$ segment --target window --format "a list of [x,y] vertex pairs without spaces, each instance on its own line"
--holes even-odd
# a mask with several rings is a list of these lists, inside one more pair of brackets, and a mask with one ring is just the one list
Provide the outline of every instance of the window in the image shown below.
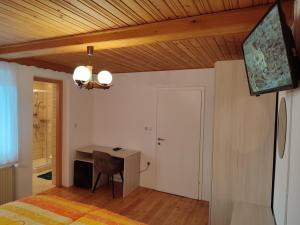
[[14,66],[4,62],[0,62],[0,167],[6,165],[15,163],[18,159],[18,96],[17,89],[16,72]]

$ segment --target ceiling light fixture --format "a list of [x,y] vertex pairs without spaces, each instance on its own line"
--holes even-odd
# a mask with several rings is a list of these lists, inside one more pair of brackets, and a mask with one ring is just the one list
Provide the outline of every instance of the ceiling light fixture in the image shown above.
[[109,71],[105,70],[100,71],[97,76],[97,81],[93,79],[93,75],[92,72],[93,68],[92,63],[92,58],[94,50],[93,46],[87,46],[87,52],[89,61],[87,66],[82,66],[82,65],[75,68],[73,75],[73,79],[76,85],[80,88],[84,88],[89,90],[92,89],[96,88],[101,89],[109,89],[111,85],[112,81],[112,75]]

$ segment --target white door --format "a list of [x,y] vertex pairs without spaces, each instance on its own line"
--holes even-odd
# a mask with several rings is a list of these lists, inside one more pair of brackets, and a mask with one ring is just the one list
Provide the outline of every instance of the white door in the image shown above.
[[157,111],[157,140],[156,162],[157,190],[191,198],[198,199],[200,195],[201,177],[200,155],[201,143],[201,125],[203,97],[201,88],[158,88]]

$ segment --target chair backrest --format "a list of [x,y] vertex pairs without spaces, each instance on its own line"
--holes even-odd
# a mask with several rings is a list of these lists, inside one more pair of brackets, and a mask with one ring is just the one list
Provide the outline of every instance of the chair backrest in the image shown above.
[[116,165],[113,157],[106,153],[101,152],[97,151],[94,151],[93,154],[94,162],[94,166],[97,171],[100,172],[107,174],[111,174],[115,173],[117,169],[117,165]]

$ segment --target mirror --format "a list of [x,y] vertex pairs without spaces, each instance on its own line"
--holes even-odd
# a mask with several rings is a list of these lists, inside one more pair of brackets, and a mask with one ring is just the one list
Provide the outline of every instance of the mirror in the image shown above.
[[284,158],[286,139],[287,121],[287,114],[286,103],[285,98],[281,98],[279,107],[278,118],[277,136],[278,152],[279,156],[282,160],[283,156]]

